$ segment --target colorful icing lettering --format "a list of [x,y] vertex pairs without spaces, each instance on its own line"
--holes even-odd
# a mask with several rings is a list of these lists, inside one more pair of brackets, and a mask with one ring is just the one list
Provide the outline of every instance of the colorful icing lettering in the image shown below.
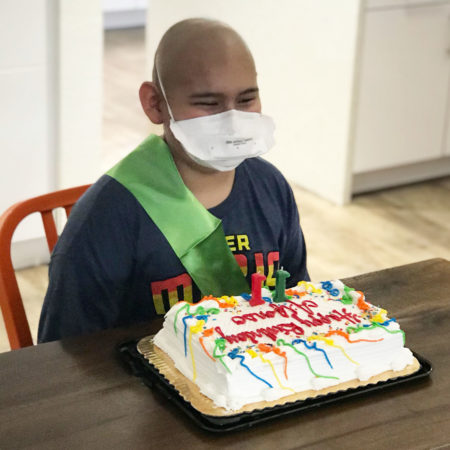
[[256,329],[258,330],[252,331],[245,331],[235,334],[225,335],[222,331],[220,327],[215,327],[216,332],[230,344],[242,342],[249,340],[257,345],[259,337],[265,336],[272,340],[272,341],[276,341],[277,335],[278,333],[289,334],[292,332],[296,335],[300,336],[304,334],[304,330],[298,325],[292,322],[287,323],[261,328]]
[[[231,319],[236,325],[243,325],[248,321],[256,322],[260,319],[271,319],[278,314],[284,317],[289,317],[308,327],[315,327],[325,324],[329,324],[333,321],[340,321],[344,320],[355,324],[359,323],[360,319],[356,314],[349,312],[343,307],[341,312],[334,309],[328,314],[324,315],[320,313],[316,313],[313,309],[318,307],[317,303],[311,300],[304,300],[300,303],[297,303],[291,300],[287,300],[288,305],[270,304],[270,307],[274,310],[262,311],[254,313],[232,316]],[[298,316],[298,308],[308,314],[308,319],[303,319]]]

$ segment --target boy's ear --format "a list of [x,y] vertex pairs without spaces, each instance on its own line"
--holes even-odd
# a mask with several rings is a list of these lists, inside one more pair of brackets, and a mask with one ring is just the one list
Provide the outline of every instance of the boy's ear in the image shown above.
[[163,116],[161,107],[161,103],[162,99],[156,86],[153,82],[145,81],[141,86],[139,90],[139,96],[142,107],[145,113],[152,123],[157,124],[163,124]]

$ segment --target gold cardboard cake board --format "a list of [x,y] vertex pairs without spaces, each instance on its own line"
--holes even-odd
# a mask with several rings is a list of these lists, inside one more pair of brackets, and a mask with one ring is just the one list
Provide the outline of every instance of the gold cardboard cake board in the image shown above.
[[153,343],[153,336],[147,336],[139,341],[137,345],[137,349],[171,384],[179,393],[183,399],[190,403],[194,408],[203,414],[213,416],[227,416],[236,415],[245,412],[249,412],[306,399],[368,385],[412,374],[416,372],[420,369],[420,364],[415,357],[413,363],[400,371],[387,371],[377,375],[365,381],[353,380],[318,390],[309,390],[293,394],[271,401],[262,401],[245,405],[241,409],[233,411],[216,406],[213,400],[202,394],[196,384],[185,377],[175,366],[172,360],[169,356]]

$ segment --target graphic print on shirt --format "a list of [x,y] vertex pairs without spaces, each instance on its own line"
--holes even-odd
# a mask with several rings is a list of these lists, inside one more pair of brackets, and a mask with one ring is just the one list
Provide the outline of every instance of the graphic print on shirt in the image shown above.
[[[249,271],[263,273],[266,277],[266,285],[274,288],[275,284],[274,272],[278,269],[279,255],[279,251],[272,251],[264,252],[260,251],[252,252],[248,236],[244,234],[239,234],[235,235],[227,235],[226,240],[243,274],[247,277]],[[184,300],[190,302],[194,301],[194,288],[191,277],[188,273],[184,273],[175,277],[160,281],[151,282],[151,289],[154,306],[156,314],[163,315],[179,300]]]

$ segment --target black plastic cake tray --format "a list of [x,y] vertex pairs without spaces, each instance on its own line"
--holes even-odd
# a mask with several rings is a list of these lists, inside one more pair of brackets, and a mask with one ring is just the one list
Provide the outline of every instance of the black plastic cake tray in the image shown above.
[[368,385],[306,399],[257,410],[226,416],[213,416],[204,414],[193,407],[189,402],[185,400],[163,375],[136,349],[139,339],[119,344],[118,349],[120,357],[130,369],[134,375],[141,378],[145,385],[152,389],[159,391],[193,420],[200,428],[213,432],[221,432],[242,430],[267,421],[295,413],[303,412],[336,402],[383,390],[403,384],[422,379],[429,376],[432,370],[431,362],[413,352],[420,364],[420,369],[415,373]]

